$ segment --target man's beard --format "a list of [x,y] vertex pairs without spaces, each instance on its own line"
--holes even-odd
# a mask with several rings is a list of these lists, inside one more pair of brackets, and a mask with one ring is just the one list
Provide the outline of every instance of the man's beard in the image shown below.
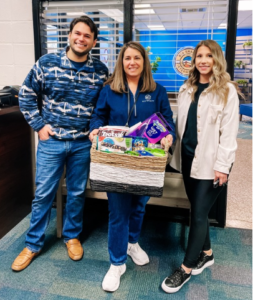
[[84,55],[88,54],[91,49],[92,48],[84,50],[85,51],[81,52],[76,51],[70,44],[70,47],[73,53],[78,56],[81,57],[86,56]]

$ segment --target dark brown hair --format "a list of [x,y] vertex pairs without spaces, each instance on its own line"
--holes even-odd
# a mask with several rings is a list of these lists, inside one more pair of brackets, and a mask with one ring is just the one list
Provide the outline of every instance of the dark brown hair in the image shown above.
[[91,19],[87,16],[83,16],[73,19],[70,25],[70,31],[71,33],[74,27],[77,23],[81,22],[87,25],[90,29],[93,34],[94,32],[94,40],[98,39],[97,38],[98,31],[96,26],[92,19]]
[[126,49],[131,48],[136,50],[139,51],[142,56],[144,61],[143,64],[143,71],[141,76],[143,81],[142,86],[140,92],[151,92],[155,90],[156,88],[156,84],[153,78],[151,70],[151,67],[148,55],[145,49],[140,43],[131,41],[127,43],[122,47],[117,59],[114,71],[112,75],[104,84],[104,85],[109,84],[112,90],[119,93],[125,93],[127,92],[125,88],[126,78],[125,72],[123,66],[123,60]]

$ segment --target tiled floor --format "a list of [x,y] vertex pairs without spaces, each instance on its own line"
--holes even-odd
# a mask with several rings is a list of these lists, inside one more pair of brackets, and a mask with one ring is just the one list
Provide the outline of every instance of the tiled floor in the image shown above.
[[252,140],[239,138],[237,140],[238,144],[238,148],[236,153],[236,157],[230,177],[228,188],[227,205],[227,221],[226,225],[229,227],[242,228],[252,229]]
[[160,219],[144,221],[139,243],[149,255],[150,263],[144,266],[136,266],[129,257],[126,262],[127,268],[126,273],[122,276],[120,287],[115,293],[107,293],[102,290],[101,283],[110,265],[108,256],[107,243],[108,221],[95,214],[86,214],[84,220],[84,236],[81,240],[84,250],[84,258],[79,261],[72,261],[68,256],[63,240],[56,238],[56,213],[53,208],[49,226],[46,232],[45,246],[39,256],[32,262],[30,266],[21,272],[12,272],[10,267],[14,259],[24,246],[25,235],[30,224],[30,214],[25,218],[0,241],[0,299],[8,300],[133,300],[252,300],[252,230],[210,227],[210,233],[212,244],[212,248],[215,254],[215,264],[197,276],[192,276],[189,282],[178,293],[171,295],[166,294],[161,288],[161,284],[165,277],[172,273],[182,262],[185,252],[189,230],[189,226],[179,223],[175,223]]

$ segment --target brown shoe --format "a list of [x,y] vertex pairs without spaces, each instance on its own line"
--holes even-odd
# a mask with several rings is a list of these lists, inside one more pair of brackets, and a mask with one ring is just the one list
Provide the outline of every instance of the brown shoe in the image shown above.
[[83,249],[81,244],[79,240],[77,239],[72,239],[67,242],[66,243],[67,248],[69,257],[73,260],[80,260],[82,258],[83,254]]
[[21,271],[27,267],[31,262],[40,252],[40,251],[36,253],[31,251],[27,248],[24,248],[23,250],[17,257],[14,261],[11,267],[13,271]]

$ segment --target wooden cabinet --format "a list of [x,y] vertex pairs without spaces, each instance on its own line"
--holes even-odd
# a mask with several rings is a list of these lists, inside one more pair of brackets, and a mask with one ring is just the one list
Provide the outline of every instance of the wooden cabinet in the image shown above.
[[5,229],[5,233],[8,231],[28,213],[29,213],[31,204],[33,197],[33,180],[32,178],[31,131],[30,127],[25,120],[18,107],[12,107],[0,109],[0,237],[1,235],[1,230]]

